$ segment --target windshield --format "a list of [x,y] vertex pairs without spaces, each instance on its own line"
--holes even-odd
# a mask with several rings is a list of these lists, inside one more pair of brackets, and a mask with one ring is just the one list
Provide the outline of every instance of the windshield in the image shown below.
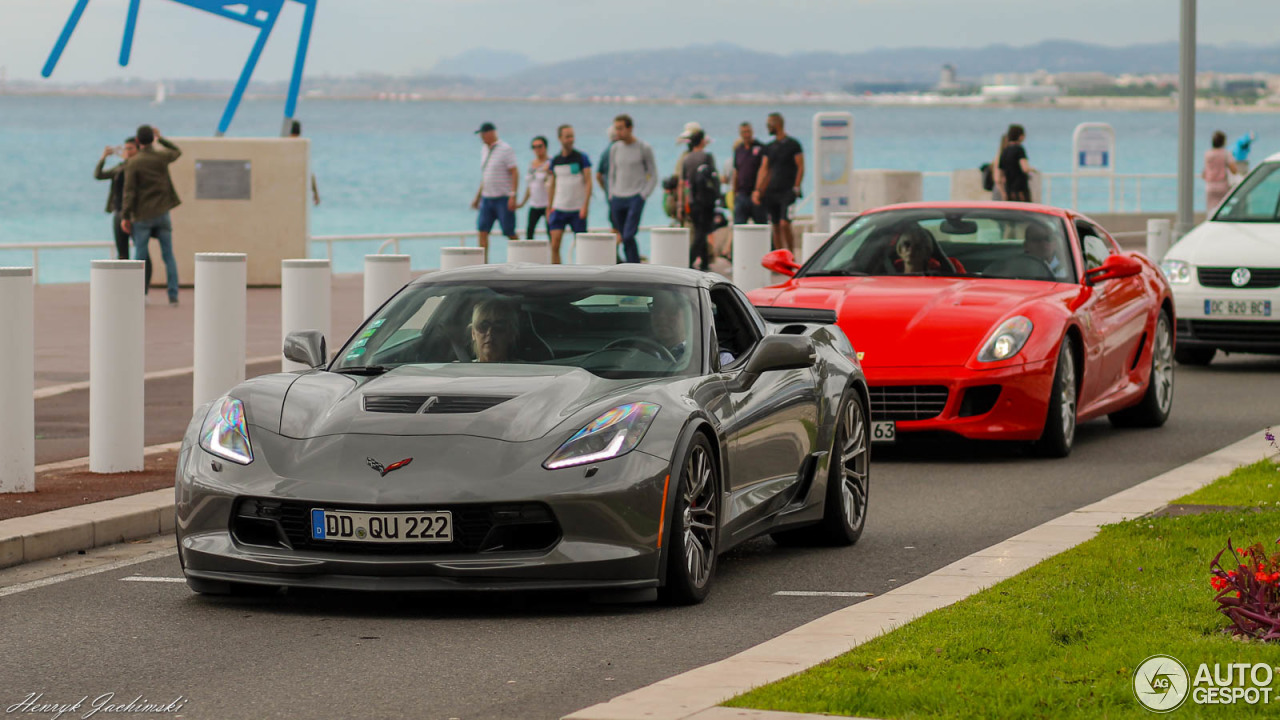
[[1213,219],[1217,221],[1234,222],[1276,222],[1280,220],[1280,163],[1273,162],[1262,164],[1242,182],[1230,196],[1223,202]]
[[955,275],[1058,281],[1070,281],[1076,276],[1062,220],[1042,213],[998,209],[928,208],[869,213],[862,216],[824,246],[804,268],[800,276],[850,276]]
[[354,339],[343,348],[331,370],[336,372],[386,369],[406,365],[457,363],[532,364],[574,366],[610,379],[694,374],[700,372],[700,316],[696,289],[678,286],[627,284],[609,285],[563,282],[502,281],[479,284],[446,283],[415,285],[405,289],[364,325]]

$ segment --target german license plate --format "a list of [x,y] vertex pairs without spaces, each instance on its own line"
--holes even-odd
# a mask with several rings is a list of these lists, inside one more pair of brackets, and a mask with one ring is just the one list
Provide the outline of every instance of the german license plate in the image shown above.
[[896,423],[893,421],[872,421],[872,443],[893,443],[896,439]]
[[1257,317],[1271,317],[1272,311],[1272,305],[1270,300],[1215,300],[1205,299],[1204,304],[1204,315],[1210,316]]
[[447,543],[453,540],[453,525],[451,515],[449,511],[376,513],[312,509],[311,535],[313,539],[352,542],[375,543]]

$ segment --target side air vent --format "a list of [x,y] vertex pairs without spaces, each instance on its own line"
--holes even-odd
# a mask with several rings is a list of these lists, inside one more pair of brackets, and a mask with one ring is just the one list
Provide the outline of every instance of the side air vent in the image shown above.
[[413,414],[418,412],[422,407],[432,396],[426,395],[397,395],[377,396],[365,395],[364,400],[364,408],[367,412]]
[[366,395],[363,400],[365,411],[370,412],[402,414],[456,414],[481,412],[511,399],[507,396],[447,396],[417,395]]
[[513,398],[510,397],[491,396],[438,396],[434,402],[422,412],[433,414],[474,413],[486,410]]

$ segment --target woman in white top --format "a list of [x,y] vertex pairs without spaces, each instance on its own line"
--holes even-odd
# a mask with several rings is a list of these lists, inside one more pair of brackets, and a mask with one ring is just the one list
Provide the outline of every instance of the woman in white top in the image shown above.
[[536,157],[529,167],[526,182],[526,193],[518,208],[532,202],[527,221],[527,239],[533,239],[539,221],[545,222],[549,200],[548,193],[548,185],[550,166],[547,150],[548,140],[542,136],[537,136],[532,140],[531,147]]

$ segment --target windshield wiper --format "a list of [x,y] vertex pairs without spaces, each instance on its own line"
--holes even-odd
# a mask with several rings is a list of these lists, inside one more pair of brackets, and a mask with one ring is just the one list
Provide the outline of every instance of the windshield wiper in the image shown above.
[[333,371],[342,374],[364,375],[373,376],[381,375],[393,369],[392,367],[381,365],[360,365],[356,366],[350,366]]

